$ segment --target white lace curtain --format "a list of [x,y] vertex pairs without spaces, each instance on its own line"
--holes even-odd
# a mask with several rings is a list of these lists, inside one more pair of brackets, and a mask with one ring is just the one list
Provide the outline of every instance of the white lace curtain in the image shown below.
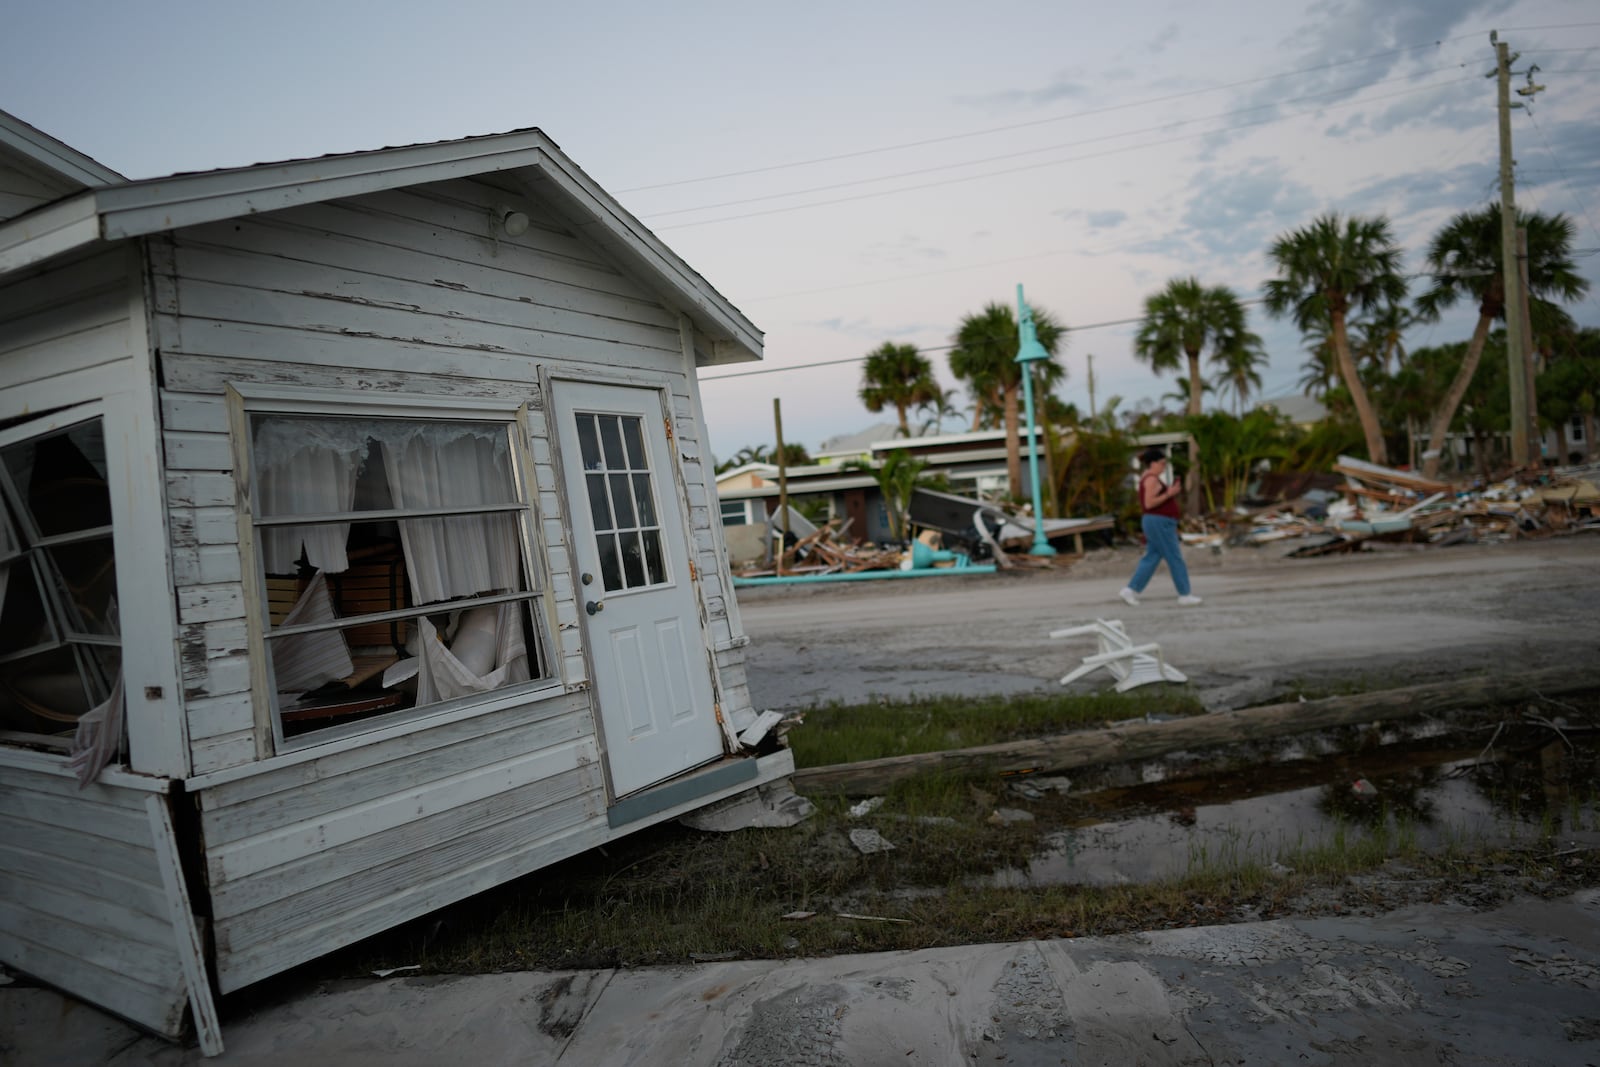
[[[468,509],[517,502],[505,425],[394,419],[331,419],[267,417],[257,422],[254,445],[262,516],[357,512],[358,480],[363,507],[406,509]],[[522,590],[520,528],[515,512],[404,519],[398,523],[412,603],[419,606],[471,596]],[[528,663],[519,605],[474,608],[449,649],[435,638],[426,619],[418,621],[423,632],[420,704],[528,679]],[[345,549],[351,523],[341,522],[299,527],[261,527],[264,560],[268,573],[291,572],[303,548],[308,562],[326,574],[349,569]],[[466,633],[469,648],[456,650]]]
[[[348,421],[275,418],[261,420],[256,428],[254,449],[259,508],[264,517],[348,512],[353,508],[357,475],[368,450],[368,435],[361,425]],[[326,573],[342,573],[349,567],[346,551],[350,522],[298,527],[268,526],[258,530],[266,573],[286,574],[294,572],[303,548],[308,563]]]
[[[357,477],[374,441],[378,446],[393,508],[462,508],[516,502],[505,427],[496,425],[408,420],[269,418],[259,421],[254,441],[260,510],[264,517],[351,512],[355,506]],[[404,519],[399,525],[413,599],[417,605],[520,588],[518,530],[513,514]],[[262,526],[261,541],[267,573],[291,573],[303,549],[310,565],[332,575],[349,569],[345,550],[350,522],[297,527]]]
[[[389,434],[379,440],[394,508],[462,508],[515,501],[506,434],[502,428],[488,434],[457,424],[412,424],[404,434]],[[407,574],[415,604],[427,604],[459,597],[520,589],[518,531],[513,513],[402,520],[400,524]]]

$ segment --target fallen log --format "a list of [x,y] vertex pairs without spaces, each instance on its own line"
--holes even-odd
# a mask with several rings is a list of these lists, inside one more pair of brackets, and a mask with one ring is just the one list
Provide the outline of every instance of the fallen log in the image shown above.
[[895,782],[930,773],[985,774],[1000,775],[1060,771],[1161,756],[1174,751],[1225,745],[1379,720],[1394,720],[1600,689],[1600,665],[1581,665],[1492,677],[1479,677],[1243,709],[1157,723],[1137,722],[1107,728],[954,750],[887,757],[854,763],[796,769],[792,780],[797,791],[860,794],[879,792]]

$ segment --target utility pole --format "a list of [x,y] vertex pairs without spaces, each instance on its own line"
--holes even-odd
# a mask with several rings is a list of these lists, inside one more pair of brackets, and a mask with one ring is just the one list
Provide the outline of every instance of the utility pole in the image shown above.
[[1093,364],[1094,356],[1092,353],[1087,355],[1088,390],[1090,407],[1090,424],[1093,425],[1098,413],[1095,401],[1095,394]]
[[1526,467],[1530,461],[1526,371],[1523,352],[1523,309],[1516,246],[1516,229],[1513,163],[1510,117],[1510,67],[1513,60],[1506,43],[1498,40],[1497,33],[1491,32],[1491,41],[1495,47],[1500,158],[1499,177],[1501,196],[1501,244],[1511,427],[1510,440],[1513,466]]
[[776,442],[776,460],[779,478],[779,510],[781,535],[776,553],[775,571],[780,576],[784,575],[783,562],[783,555],[787,548],[790,530],[787,489],[786,460],[783,437],[780,398],[774,397],[773,402]]
[[1529,273],[1530,269],[1527,227],[1518,226],[1517,231],[1517,255],[1519,267],[1520,296],[1522,308],[1523,346],[1525,385],[1525,404],[1527,416],[1530,458],[1535,463],[1542,461],[1541,436],[1538,423],[1538,410],[1536,384],[1536,358],[1531,321]]

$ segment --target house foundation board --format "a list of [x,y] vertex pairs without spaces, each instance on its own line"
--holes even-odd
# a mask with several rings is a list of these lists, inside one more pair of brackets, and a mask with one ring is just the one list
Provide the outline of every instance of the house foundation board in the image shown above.
[[710,469],[696,370],[762,358],[761,332],[536,130],[131,182],[6,115],[0,145],[0,961],[165,1035],[193,1022],[208,1053],[222,1048],[213,998],[640,828],[789,774],[793,759],[769,741],[758,756],[736,738],[754,718]]

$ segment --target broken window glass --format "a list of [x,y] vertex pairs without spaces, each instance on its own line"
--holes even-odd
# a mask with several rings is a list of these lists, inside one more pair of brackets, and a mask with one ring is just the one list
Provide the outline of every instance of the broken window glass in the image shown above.
[[[285,737],[547,677],[548,668],[537,641],[535,602],[540,595],[525,554],[532,540],[527,506],[519,491],[509,423],[403,418],[350,418],[256,414],[252,419],[256,527],[266,604],[266,635],[279,725]],[[583,449],[600,455],[599,435]]]
[[46,432],[0,449],[0,730],[37,739],[54,738],[65,748],[81,715],[109,697],[121,667],[115,557],[103,431],[98,418]]

